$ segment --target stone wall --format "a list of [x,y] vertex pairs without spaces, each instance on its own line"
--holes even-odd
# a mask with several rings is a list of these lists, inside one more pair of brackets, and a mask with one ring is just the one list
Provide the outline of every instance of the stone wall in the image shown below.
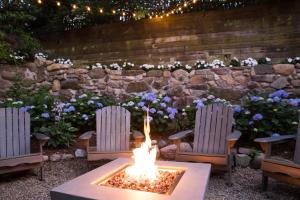
[[146,63],[153,64],[165,64],[178,60],[189,64],[194,63],[196,59],[215,56],[225,60],[235,56],[241,59],[249,57],[259,58],[265,56],[271,57],[275,61],[285,58],[289,56],[294,57],[300,52],[300,5],[297,0],[281,1],[258,6],[251,6],[239,9],[226,10],[190,13],[161,19],[144,20],[134,21],[123,23],[122,22],[91,27],[80,30],[61,32],[46,33],[40,38],[45,49],[56,56],[67,57],[78,63],[94,63],[98,62],[105,64],[127,60],[138,65]]
[[238,100],[244,95],[251,90],[255,90],[263,92],[278,89],[285,89],[296,96],[300,97],[300,64],[293,65],[289,64],[261,65],[251,68],[247,67],[223,68],[196,70],[189,72],[180,69],[173,72],[156,70],[146,72],[139,69],[118,71],[120,70],[98,69],[89,70],[82,68],[73,68],[68,65],[54,63],[50,61],[35,60],[37,61],[21,66],[0,66],[1,75],[0,82],[0,96],[5,92],[12,83],[13,77],[18,73],[22,74],[24,86],[35,88],[43,85],[47,85],[51,88],[50,92],[63,98],[69,98],[73,95],[88,92],[92,92],[101,95],[112,96],[121,99],[141,92],[152,91],[170,95],[181,104],[192,101],[195,98],[205,94],[210,94],[230,100]]

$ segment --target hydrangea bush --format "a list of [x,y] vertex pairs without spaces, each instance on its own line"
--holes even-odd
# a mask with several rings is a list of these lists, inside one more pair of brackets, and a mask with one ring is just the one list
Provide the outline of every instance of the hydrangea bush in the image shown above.
[[174,133],[177,129],[176,124],[176,117],[178,113],[177,109],[173,107],[173,102],[171,98],[167,96],[159,95],[154,93],[150,92],[149,93],[145,93],[129,99],[120,104],[131,112],[131,125],[133,129],[138,130],[143,130],[143,122],[145,113],[148,111],[151,121],[151,133],[157,135],[162,135],[170,133]]
[[234,106],[236,124],[236,128],[242,132],[242,138],[246,141],[252,142],[254,138],[259,137],[264,137],[268,136],[277,135],[291,134],[295,133],[298,125],[298,121],[300,105],[300,99],[294,99],[289,97],[288,93],[283,90],[279,90],[275,92],[265,96],[250,96],[245,99],[243,106]]

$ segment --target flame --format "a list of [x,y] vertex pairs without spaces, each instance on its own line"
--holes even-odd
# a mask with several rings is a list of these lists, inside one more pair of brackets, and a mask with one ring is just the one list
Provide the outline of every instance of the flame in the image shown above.
[[141,144],[141,147],[139,148],[134,149],[133,152],[134,164],[126,169],[125,171],[127,176],[134,179],[139,182],[146,181],[148,181],[147,180],[151,182],[157,179],[158,177],[158,168],[155,164],[157,151],[156,146],[152,146],[150,135],[150,122],[148,113],[147,111],[147,115],[144,121],[144,126],[145,142]]

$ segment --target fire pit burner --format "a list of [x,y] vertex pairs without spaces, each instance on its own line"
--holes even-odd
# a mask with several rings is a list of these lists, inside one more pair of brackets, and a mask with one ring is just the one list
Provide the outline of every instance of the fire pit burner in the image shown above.
[[141,181],[137,181],[131,178],[126,175],[125,169],[123,169],[117,172],[108,178],[98,184],[98,185],[107,186],[124,189],[138,190],[141,191],[157,193],[162,194],[171,194],[174,189],[182,176],[184,172],[184,170],[178,169],[171,169],[159,168],[158,171],[159,175],[158,179],[152,182],[151,182],[147,180]]

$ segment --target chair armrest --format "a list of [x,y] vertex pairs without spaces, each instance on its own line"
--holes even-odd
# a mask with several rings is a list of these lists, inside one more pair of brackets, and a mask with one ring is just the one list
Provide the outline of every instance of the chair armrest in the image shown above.
[[35,133],[34,136],[35,136],[37,140],[42,141],[47,141],[51,138],[50,137],[40,133]]
[[261,138],[257,138],[253,141],[260,143],[272,143],[276,142],[287,141],[287,140],[296,138],[296,135],[286,135],[282,136],[276,136]]
[[95,134],[95,131],[89,131],[84,133],[78,138],[81,140],[90,140],[93,134]]
[[295,139],[296,137],[296,135],[286,135],[282,136],[276,136],[261,138],[256,138],[254,141],[259,143],[267,158],[271,156],[271,149],[272,143],[283,142],[285,142],[291,139]]
[[182,139],[183,138],[187,136],[188,136],[188,135],[193,133],[193,130],[184,130],[186,131],[182,131],[170,136],[169,137],[168,139],[173,141]]
[[237,130],[235,130],[227,136],[227,141],[237,141],[240,137],[241,136],[241,132]]

